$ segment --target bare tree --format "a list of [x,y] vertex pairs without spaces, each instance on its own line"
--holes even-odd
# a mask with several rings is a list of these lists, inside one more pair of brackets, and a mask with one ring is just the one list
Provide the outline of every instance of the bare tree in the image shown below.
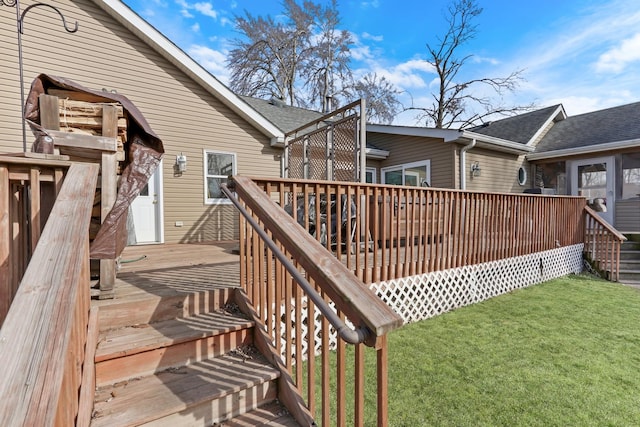
[[[517,70],[506,77],[487,78],[488,77],[459,81],[457,76],[473,55],[459,57],[458,54],[462,46],[477,35],[477,26],[473,20],[483,12],[474,0],[454,0],[448,7],[448,29],[443,37],[438,37],[438,45],[426,44],[429,55],[428,62],[433,66],[438,76],[439,83],[437,92],[432,94],[433,102],[430,107],[410,107],[406,109],[421,111],[417,120],[423,120],[437,128],[449,128],[454,127],[465,128],[483,121],[486,117],[498,114],[508,115],[532,109],[534,104],[523,106],[507,106],[502,104],[502,95],[506,92],[514,92],[523,80],[523,69]],[[473,90],[483,85],[490,88],[501,99],[497,102],[493,97],[478,95]]]
[[[287,21],[280,23],[271,18],[254,17],[246,11],[244,17],[236,17],[237,28],[243,38],[234,40],[235,48],[230,52],[228,63],[231,73],[230,88],[240,94],[265,98],[275,96],[292,105],[325,111],[342,103],[346,104],[360,97],[367,97],[371,116],[387,123],[392,121],[398,110],[397,92],[390,81],[367,75],[362,81],[354,82],[350,67],[350,50],[353,40],[350,32],[339,29],[340,21],[337,0],[333,0],[325,6],[306,0],[299,4],[294,0],[284,0],[283,5]],[[329,100],[335,100],[335,105],[329,106]]]
[[314,32],[311,42],[313,49],[313,55],[308,56],[304,65],[303,76],[306,82],[305,86],[308,91],[309,107],[320,105],[322,111],[326,111],[331,108],[330,100],[343,98],[352,80],[350,65],[350,47],[353,43],[353,38],[348,31],[339,29],[340,19],[336,0],[332,0],[329,6],[324,7],[309,1],[304,1],[304,7],[307,12],[314,20],[313,28]]
[[284,100],[291,105],[297,105],[296,80],[300,73],[302,64],[309,52],[310,22],[307,15],[293,1],[289,0],[284,4],[291,8],[288,10],[289,22],[283,23],[276,22],[270,17],[255,17],[246,11],[244,17],[236,17],[237,30],[246,38],[234,40],[235,48],[229,53],[228,62],[231,71],[230,88],[241,94],[259,97],[276,97]]
[[370,73],[354,84],[352,98],[356,99],[361,98],[366,99],[366,103],[367,121],[372,123],[391,124],[402,107],[398,99],[399,92],[391,82],[384,77],[380,77],[375,73]]

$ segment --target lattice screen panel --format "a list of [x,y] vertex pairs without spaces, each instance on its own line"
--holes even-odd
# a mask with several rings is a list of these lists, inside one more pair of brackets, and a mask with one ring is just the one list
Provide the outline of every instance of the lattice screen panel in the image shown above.
[[538,253],[454,269],[435,272],[372,284],[371,289],[375,292],[408,323],[426,319],[463,306],[482,301],[513,290],[526,287],[573,273],[582,272],[582,257],[583,245],[579,244]]
[[288,157],[288,176],[291,178],[300,179],[304,179],[304,136],[289,143],[288,150],[289,150]]
[[338,123],[334,126],[333,137],[334,161],[334,179],[338,181],[359,181],[359,177],[356,173],[359,165],[358,150],[357,152],[358,137],[357,133],[358,127],[358,116],[351,116],[351,117]]
[[328,171],[331,165],[328,161],[327,154],[327,139],[328,129],[324,128],[315,131],[307,135],[308,139],[308,151],[309,173],[308,179],[317,180],[326,180],[329,178]]
[[[371,284],[370,288],[386,303],[403,318],[405,324],[426,319],[468,305],[486,300],[513,290],[530,286],[570,274],[581,273],[583,266],[583,243],[523,256],[409,277]],[[322,314],[315,308],[314,320],[316,335],[314,342],[314,354],[318,355],[322,344],[321,335]],[[307,317],[301,319],[303,357],[306,361],[308,354],[307,333]],[[337,344],[336,331],[331,327],[329,337],[329,349],[335,349]],[[285,349],[286,336],[279,337]],[[302,305],[306,307],[306,298],[302,298]],[[293,312],[295,300],[289,306]],[[274,316],[273,325],[277,322]]]

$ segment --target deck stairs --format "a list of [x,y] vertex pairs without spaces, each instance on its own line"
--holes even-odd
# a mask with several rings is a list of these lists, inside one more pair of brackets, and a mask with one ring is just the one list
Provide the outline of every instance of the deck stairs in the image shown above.
[[294,426],[299,425],[279,401],[277,381],[280,374],[254,346],[254,324],[236,305],[237,288],[221,288],[178,295],[152,295],[130,299],[115,300],[99,307],[100,334],[95,358],[96,386],[92,427],[115,426]]
[[622,283],[640,287],[640,235],[636,234],[632,235],[627,235],[628,239],[622,245],[620,255],[620,270],[619,281]]

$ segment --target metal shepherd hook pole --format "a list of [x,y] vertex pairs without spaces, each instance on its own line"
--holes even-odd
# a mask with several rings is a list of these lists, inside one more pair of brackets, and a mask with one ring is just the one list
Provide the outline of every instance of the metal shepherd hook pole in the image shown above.
[[78,22],[76,21],[73,28],[68,27],[64,15],[55,7],[51,5],[43,3],[35,3],[29,6],[21,12],[20,4],[19,0],[0,0],[0,6],[16,7],[16,17],[18,36],[18,47],[19,61],[20,83],[21,107],[22,123],[23,151],[27,152],[26,133],[26,125],[24,117],[24,108],[25,104],[24,89],[23,53],[22,50],[22,34],[24,34],[24,19],[27,12],[36,7],[42,6],[53,9],[61,17],[63,25],[66,31],[70,33],[75,33],[78,29]]

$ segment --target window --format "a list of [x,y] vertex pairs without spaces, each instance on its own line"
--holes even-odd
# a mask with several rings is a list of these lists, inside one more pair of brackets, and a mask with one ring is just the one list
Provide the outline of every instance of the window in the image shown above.
[[527,173],[525,168],[524,167],[520,167],[518,170],[518,183],[520,186],[524,186],[526,184],[527,180]]
[[217,152],[205,150],[204,155],[205,199],[205,204],[226,203],[230,203],[223,194],[220,186],[228,181],[228,176],[236,174],[236,155],[232,153]]
[[387,184],[413,186],[430,186],[431,181],[430,170],[430,160],[423,161],[383,168],[382,169],[382,183]]
[[622,181],[623,185],[622,192],[622,199],[636,198],[640,196],[640,153],[627,153],[622,155],[622,175],[623,173]]
[[365,171],[366,177],[366,183],[377,183],[376,169],[375,168],[367,167]]

